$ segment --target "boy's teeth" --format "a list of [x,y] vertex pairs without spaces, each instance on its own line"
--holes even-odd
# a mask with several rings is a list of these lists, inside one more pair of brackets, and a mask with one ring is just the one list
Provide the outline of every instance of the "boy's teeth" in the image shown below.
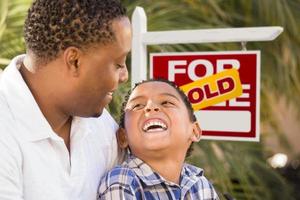
[[147,133],[160,131],[164,131],[164,129],[162,128],[152,128],[154,129],[150,129],[146,131]]
[[143,128],[144,131],[147,132],[162,131],[167,129],[167,128],[166,124],[161,121],[151,121],[147,123],[146,123]]

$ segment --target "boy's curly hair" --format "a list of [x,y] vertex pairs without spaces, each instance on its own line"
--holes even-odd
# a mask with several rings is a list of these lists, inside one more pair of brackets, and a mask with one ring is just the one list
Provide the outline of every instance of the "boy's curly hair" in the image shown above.
[[[196,122],[197,120],[194,114],[194,111],[190,102],[188,98],[185,94],[175,83],[165,79],[159,78],[155,79],[151,79],[142,81],[143,82],[136,83],[133,89],[129,90],[125,97],[123,104],[122,102],[121,110],[121,114],[119,124],[120,128],[125,128],[125,108],[128,102],[130,95],[135,89],[138,86],[145,83],[152,82],[162,82],[166,83],[175,89],[178,93],[185,105],[187,109],[189,117],[191,121],[192,122]],[[186,157],[189,157],[191,154],[193,150],[193,142],[188,149],[186,155]]]
[[80,48],[88,47],[94,43],[101,43],[106,44],[115,40],[111,25],[113,19],[122,17],[126,15],[126,10],[118,0],[35,0],[28,12],[28,15],[25,21],[24,32],[24,36],[27,49],[32,52],[40,60],[44,62],[48,62],[56,58],[60,51],[64,50],[68,47],[73,46]]

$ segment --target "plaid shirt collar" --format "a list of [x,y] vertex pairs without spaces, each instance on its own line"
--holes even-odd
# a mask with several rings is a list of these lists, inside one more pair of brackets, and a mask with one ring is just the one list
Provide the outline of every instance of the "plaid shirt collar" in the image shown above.
[[181,174],[180,181],[180,185],[176,184],[172,182],[168,181],[156,172],[153,171],[149,165],[148,165],[143,161],[131,154],[130,154],[127,160],[126,159],[126,164],[132,169],[133,169],[136,174],[147,186],[151,186],[158,185],[164,183],[170,186],[179,186],[188,190],[203,176],[203,170],[194,166],[185,163],[182,169]]

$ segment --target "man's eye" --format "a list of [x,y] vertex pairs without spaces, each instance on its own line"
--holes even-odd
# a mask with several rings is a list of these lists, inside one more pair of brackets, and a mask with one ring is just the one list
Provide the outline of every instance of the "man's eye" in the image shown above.
[[116,64],[117,69],[121,69],[125,67],[125,65],[120,64]]

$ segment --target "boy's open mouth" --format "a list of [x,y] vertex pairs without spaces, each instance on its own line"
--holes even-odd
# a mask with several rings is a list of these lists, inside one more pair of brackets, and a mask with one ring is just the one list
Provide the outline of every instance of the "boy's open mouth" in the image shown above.
[[143,128],[142,128],[144,132],[158,132],[167,130],[167,126],[166,123],[159,119],[150,119],[152,120],[147,120],[144,124]]

